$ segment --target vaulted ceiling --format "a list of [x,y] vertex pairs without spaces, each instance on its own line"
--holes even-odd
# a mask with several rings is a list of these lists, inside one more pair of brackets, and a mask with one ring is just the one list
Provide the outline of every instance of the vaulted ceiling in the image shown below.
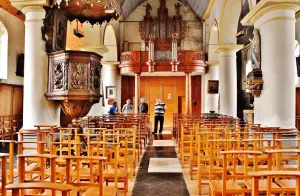
[[[211,0],[179,0],[183,3],[190,6],[196,15],[200,18],[202,18],[203,15],[210,1]],[[124,2],[122,6],[122,13],[123,19],[126,19],[134,9],[147,0],[123,0]]]

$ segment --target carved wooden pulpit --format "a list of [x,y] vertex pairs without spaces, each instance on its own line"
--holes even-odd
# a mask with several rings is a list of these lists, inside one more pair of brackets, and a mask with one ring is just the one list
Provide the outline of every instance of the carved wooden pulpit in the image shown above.
[[102,56],[92,52],[72,51],[62,51],[49,54],[49,68],[48,87],[48,91],[45,95],[47,99],[57,102],[61,105],[63,112],[71,118],[74,125],[78,125],[80,118],[88,114],[92,105],[99,102],[100,98],[102,97],[100,93],[101,81],[101,71],[102,67],[101,62]]

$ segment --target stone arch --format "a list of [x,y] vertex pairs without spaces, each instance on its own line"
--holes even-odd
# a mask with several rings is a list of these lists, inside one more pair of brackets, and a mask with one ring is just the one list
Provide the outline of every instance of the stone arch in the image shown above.
[[117,41],[115,31],[112,25],[107,25],[104,31],[104,41],[103,41],[105,46],[107,47],[108,51],[108,52],[104,54],[104,60],[107,61],[117,61],[118,59],[118,52]]
[[218,54],[214,52],[214,50],[219,44],[219,28],[217,20],[215,18],[215,21],[214,19],[210,28],[208,40],[208,47],[209,45],[208,52],[208,59],[209,61],[213,60],[217,60],[218,58]]
[[224,0],[222,6],[220,6],[221,12],[219,27],[219,44],[223,45],[226,44],[236,44],[236,36],[235,38],[236,33],[242,6],[241,5],[241,0]]
[[3,24],[0,19],[0,57],[1,61],[0,68],[0,79],[7,79],[8,65],[8,33],[7,29],[4,24]]

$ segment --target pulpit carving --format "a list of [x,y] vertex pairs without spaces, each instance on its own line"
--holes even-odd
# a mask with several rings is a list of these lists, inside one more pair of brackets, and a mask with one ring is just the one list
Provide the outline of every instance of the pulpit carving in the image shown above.
[[59,90],[63,89],[64,85],[64,80],[63,82],[64,76],[64,62],[58,62],[54,63],[54,71],[53,76],[54,90]]
[[95,53],[79,51],[72,51],[62,51],[49,54],[49,68],[48,87],[48,91],[45,95],[48,100],[52,100],[60,104],[65,114],[72,118],[74,123],[79,121],[79,119],[87,114],[93,104],[98,103],[101,97],[100,91],[101,81],[101,71],[102,67],[101,62],[101,56]]
[[91,64],[90,77],[90,81],[91,89],[98,90],[100,89],[101,77],[101,70],[98,68],[100,67],[95,64]]
[[86,88],[87,80],[86,68],[86,64],[84,63],[72,63],[72,81],[71,83],[73,88],[76,89],[82,89]]

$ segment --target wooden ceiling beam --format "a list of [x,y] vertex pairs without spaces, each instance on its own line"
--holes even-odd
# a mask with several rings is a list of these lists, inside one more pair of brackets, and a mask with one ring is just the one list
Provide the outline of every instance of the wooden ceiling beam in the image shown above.
[[25,21],[25,15],[19,10],[11,5],[11,2],[8,0],[1,0],[0,3],[0,8],[4,9],[5,10],[16,17],[23,21]]

